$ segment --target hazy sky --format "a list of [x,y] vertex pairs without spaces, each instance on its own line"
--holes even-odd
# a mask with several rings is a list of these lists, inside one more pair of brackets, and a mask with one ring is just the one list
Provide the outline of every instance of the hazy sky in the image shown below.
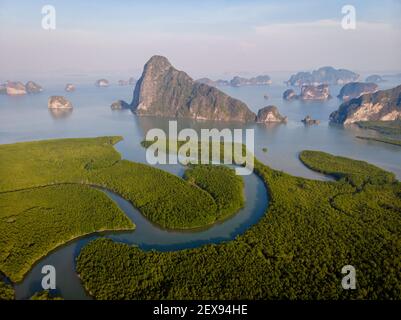
[[[126,1],[120,0],[106,1],[48,0],[44,1],[0,0],[0,79],[28,75],[67,73],[116,73],[137,75],[151,55],[160,54],[167,56],[174,65],[195,77],[205,76],[216,77],[235,73],[252,74],[280,71],[308,70],[326,65],[352,69],[356,71],[380,71],[384,72],[401,71],[401,0],[362,0],[356,1],[318,0],[282,0],[276,1],[242,0],[180,0]],[[357,22],[356,30],[344,30],[341,26],[342,15],[341,9],[344,4],[355,5]],[[56,30],[42,30],[42,5],[52,4],[56,10]]]

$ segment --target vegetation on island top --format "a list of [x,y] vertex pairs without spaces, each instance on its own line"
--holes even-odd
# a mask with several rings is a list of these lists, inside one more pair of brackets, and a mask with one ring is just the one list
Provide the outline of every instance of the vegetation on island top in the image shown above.
[[[247,155],[251,158],[254,156],[246,148],[244,144],[227,141],[225,142],[208,140],[202,141],[168,140],[170,139],[160,140],[144,140],[141,142],[141,146],[151,151],[158,156],[160,152],[167,154],[173,154],[185,156],[185,160],[186,164],[195,162],[196,164],[207,162],[208,164],[215,163],[224,163],[224,160],[229,159],[234,165],[238,160],[245,161]],[[207,152],[208,149],[208,154],[206,158],[202,152]],[[239,163],[239,165],[243,165],[245,163]]]
[[[101,137],[99,138],[48,140],[43,141],[18,143],[0,146],[0,201],[0,270],[14,281],[19,281],[35,262],[55,248],[70,240],[89,233],[106,230],[122,230],[133,229],[134,225],[114,203],[102,192],[87,185],[95,185],[108,188],[132,202],[148,219],[164,227],[181,229],[201,227],[212,224],[239,210],[243,203],[242,180],[234,175],[233,170],[216,166],[209,168],[192,168],[188,175],[190,182],[161,170],[146,165],[123,160],[113,146],[121,137]],[[225,185],[224,194],[217,189]],[[219,181],[208,176],[219,176]]]
[[[289,175],[272,169],[256,160],[255,169],[268,187],[271,201],[266,215],[244,234],[231,241],[217,245],[210,244],[197,248],[171,252],[145,252],[136,247],[118,243],[105,239],[94,240],[83,248],[77,260],[77,270],[86,288],[98,299],[401,299],[401,183],[395,180],[392,174],[366,163],[313,151],[301,152],[303,162],[313,169],[336,177],[338,181],[316,181]],[[356,268],[357,290],[342,290],[342,267],[350,264]]]
[[[357,122],[357,124],[360,128],[374,130],[382,134],[382,136],[377,137],[357,136],[355,137],[362,140],[380,142],[397,146],[401,146],[401,141],[400,137],[401,133],[401,120],[394,120],[392,121],[365,121]],[[388,136],[394,136],[399,138],[392,138]]]
[[54,294],[53,294],[47,290],[43,290],[45,291],[36,292],[30,299],[31,300],[64,300],[63,298]]
[[363,140],[371,141],[380,142],[393,145],[400,146],[401,146],[401,140],[392,139],[385,137],[370,137],[356,136],[356,138]]
[[316,151],[310,151],[306,150],[301,152],[299,156],[300,159],[306,166],[315,171],[330,175],[337,179],[343,179],[352,185],[359,188],[368,183],[377,185],[393,183],[396,179],[394,174],[383,170],[364,161],[355,160],[339,156],[335,156],[324,152]]
[[241,177],[235,174],[235,170],[222,165],[193,165],[187,170],[185,172],[184,178],[189,182],[198,186],[209,193],[216,202],[218,215],[216,216],[217,220],[223,219],[231,215],[244,205],[243,185],[243,181]]
[[365,129],[369,129],[377,131],[383,134],[392,135],[401,134],[401,120],[396,120],[392,121],[365,121],[357,122],[356,124],[361,128]]
[[13,300],[15,297],[15,295],[13,287],[11,285],[7,284],[0,279],[0,301],[3,300]]

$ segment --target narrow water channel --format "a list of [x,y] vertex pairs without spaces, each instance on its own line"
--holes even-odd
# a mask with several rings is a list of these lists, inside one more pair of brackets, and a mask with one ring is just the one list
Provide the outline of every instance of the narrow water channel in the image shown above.
[[137,246],[144,250],[171,251],[197,247],[211,243],[218,243],[234,239],[245,231],[259,220],[265,212],[268,204],[268,194],[263,182],[255,173],[244,177],[245,206],[237,213],[223,222],[217,223],[209,228],[187,231],[174,231],[164,229],[152,223],[148,220],[126,200],[111,191],[102,189],[125,213],[136,224],[136,230],[129,232],[120,232],[105,234],[96,234],[75,240],[55,250],[36,264],[21,283],[15,285],[16,299],[27,299],[36,292],[41,290],[41,280],[43,276],[40,271],[44,265],[53,265],[56,269],[57,293],[61,295],[66,299],[91,299],[85,291],[75,270],[75,261],[82,247],[90,241],[100,237],[108,237],[115,241]]

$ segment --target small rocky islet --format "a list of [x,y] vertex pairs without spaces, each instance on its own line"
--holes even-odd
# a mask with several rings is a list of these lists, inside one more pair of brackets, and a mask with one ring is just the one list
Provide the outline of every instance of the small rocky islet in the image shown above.
[[331,97],[328,84],[322,84],[318,85],[305,85],[301,87],[301,91],[300,98],[302,100],[327,100],[331,98]]
[[131,77],[127,80],[119,80],[118,83],[119,86],[128,86],[135,85],[136,83],[136,79],[132,77]]
[[100,79],[96,81],[95,84],[96,87],[108,87],[109,85],[109,81],[106,79]]
[[29,81],[25,84],[19,81],[7,81],[6,83],[2,84],[0,84],[0,94],[5,94],[11,96],[19,96],[29,94],[34,94],[42,92],[43,90],[42,86],[33,81]]
[[122,100],[118,100],[114,102],[110,106],[112,110],[117,110],[130,109],[131,105],[126,102]]
[[68,92],[72,92],[76,90],[76,89],[75,85],[71,83],[67,83],[65,87],[65,91]]
[[287,117],[280,114],[277,107],[272,105],[263,108],[259,110],[257,115],[256,122],[259,123],[286,123],[287,121]]
[[64,97],[62,96],[51,96],[48,100],[48,108],[51,109],[55,110],[66,109],[72,109],[73,107],[71,102]]
[[322,101],[326,100],[331,99],[330,91],[329,90],[329,86],[326,84],[322,84],[318,85],[302,85],[300,93],[301,94],[297,95],[294,89],[287,89],[283,94],[283,99],[288,101],[297,100],[302,100],[307,101],[305,100],[314,101]]
[[129,82],[128,84],[128,80],[119,80],[118,83],[119,86],[128,86]]
[[27,93],[39,93],[43,91],[43,88],[38,84],[32,81],[28,81],[25,86]]
[[283,99],[288,101],[292,101],[293,100],[298,99],[298,95],[296,93],[293,89],[288,89],[284,91],[283,95]]
[[7,81],[6,86],[6,94],[12,96],[23,95],[27,94],[27,91],[25,86],[22,82],[16,81],[18,82],[11,81]]
[[320,121],[315,119],[312,119],[312,117],[308,115],[302,120],[300,121],[304,123],[304,124],[309,126],[310,125],[316,125],[320,124]]

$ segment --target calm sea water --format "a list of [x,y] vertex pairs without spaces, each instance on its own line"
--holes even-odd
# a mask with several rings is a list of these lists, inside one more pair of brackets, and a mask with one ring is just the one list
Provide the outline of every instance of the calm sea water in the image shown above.
[[[245,126],[237,123],[198,122],[185,119],[178,120],[179,129],[191,127],[199,132],[202,128],[255,128],[255,154],[261,161],[274,168],[288,172],[294,175],[323,180],[328,178],[303,167],[298,158],[299,152],[305,149],[322,150],[335,154],[368,161],[394,173],[401,179],[401,147],[356,139],[355,135],[375,135],[376,133],[353,128],[345,129],[339,126],[331,126],[328,122],[329,114],[338,108],[340,101],[335,97],[341,88],[337,86],[330,87],[334,98],[325,102],[286,102],[281,99],[282,92],[287,88],[283,85],[273,85],[268,87],[261,86],[236,88],[222,87],[223,91],[247,103],[255,113],[261,107],[272,104],[277,106],[281,114],[288,116],[288,124],[275,125],[249,124]],[[138,118],[128,110],[120,111],[111,111],[110,106],[113,101],[120,99],[131,101],[133,88],[127,87],[111,86],[107,88],[95,88],[93,82],[80,84],[74,93],[64,93],[64,82],[48,82],[43,93],[18,97],[0,96],[0,144],[42,139],[80,137],[91,137],[109,135],[121,135],[125,139],[116,146],[124,158],[146,163],[144,149],[139,145],[147,131],[152,128],[161,128],[167,131],[168,119],[149,117]],[[264,214],[268,201],[266,190],[261,180],[253,175],[245,177],[246,207],[230,219],[209,229],[192,232],[174,232],[161,229],[153,225],[139,214],[127,201],[112,193],[105,191],[126,213],[138,226],[134,232],[107,235],[116,241],[137,245],[144,250],[177,250],[199,246],[206,243],[226,241],[244,232]],[[22,283],[16,285],[17,298],[22,299],[30,297],[34,292],[41,290],[41,269],[43,265],[52,264],[57,268],[57,291],[67,299],[89,299],[82,286],[75,272],[75,259],[82,247],[89,241],[98,236],[94,235],[73,242],[56,250],[40,261],[27,275]],[[73,112],[54,114],[47,109],[47,102],[49,95],[64,95],[71,101],[74,107]],[[306,127],[300,122],[307,114],[321,121],[321,125]],[[183,175],[184,167],[164,165],[158,167],[178,175]],[[397,83],[385,82],[381,88],[394,87]],[[267,94],[271,98],[267,100],[263,96]],[[268,147],[267,154],[261,150]]]
[[[199,122],[182,119],[178,121],[179,128],[191,127],[197,130],[204,128],[255,128],[255,154],[263,162],[276,169],[280,169],[295,175],[312,178],[323,179],[321,175],[314,173],[302,165],[298,159],[299,152],[305,149],[319,150],[366,161],[393,172],[401,179],[401,148],[377,142],[373,142],[356,139],[355,135],[375,135],[375,133],[355,128],[345,128],[329,125],[328,120],[330,113],[338,108],[340,101],[336,98],[341,86],[331,86],[332,99],[325,102],[303,102],[299,101],[287,102],[282,100],[281,96],[286,86],[277,84],[270,86],[260,86],[233,88],[229,87],[220,87],[223,91],[247,103],[255,113],[259,108],[272,104],[277,106],[281,114],[288,116],[289,123],[277,125],[250,124],[246,126],[233,123]],[[69,93],[64,92],[64,83],[48,84],[41,94],[18,97],[0,96],[0,144],[40,139],[74,137],[88,137],[106,135],[123,135],[124,141],[117,146],[127,159],[144,162],[145,158],[143,149],[139,146],[149,128],[168,128],[168,119],[149,117],[138,118],[129,111],[111,111],[110,106],[114,100],[123,99],[130,102],[132,98],[132,87],[111,86],[107,88],[96,88],[92,81],[78,85],[77,92]],[[67,114],[53,114],[46,108],[49,95],[65,95],[73,104],[74,108],[72,112]],[[321,125],[306,127],[301,121],[307,114],[321,121]],[[393,87],[401,83],[401,79],[397,82],[384,82],[380,87],[385,88]],[[263,147],[269,148],[267,154],[262,151]],[[269,95],[269,100],[264,99],[265,94]]]

